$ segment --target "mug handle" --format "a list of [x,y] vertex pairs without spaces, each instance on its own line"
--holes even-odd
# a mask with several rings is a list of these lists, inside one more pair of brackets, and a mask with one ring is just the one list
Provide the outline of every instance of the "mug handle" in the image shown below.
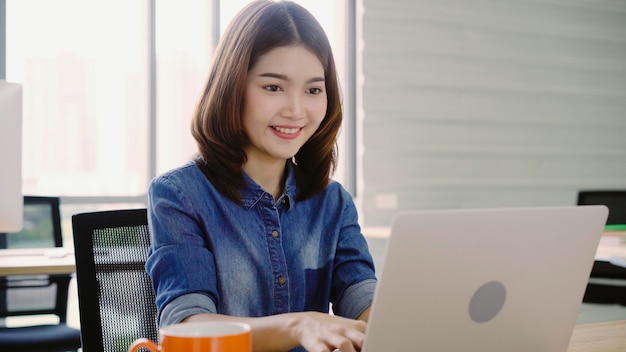
[[136,352],[141,347],[149,349],[151,351],[155,352],[159,352],[160,350],[159,346],[155,343],[149,339],[145,338],[141,338],[136,340],[129,346],[128,352]]

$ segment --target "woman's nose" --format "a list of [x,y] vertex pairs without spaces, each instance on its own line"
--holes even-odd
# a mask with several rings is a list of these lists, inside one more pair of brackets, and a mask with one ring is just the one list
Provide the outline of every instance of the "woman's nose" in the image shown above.
[[284,111],[285,116],[294,119],[299,119],[304,117],[304,113],[303,98],[300,94],[291,94],[288,99],[285,106]]

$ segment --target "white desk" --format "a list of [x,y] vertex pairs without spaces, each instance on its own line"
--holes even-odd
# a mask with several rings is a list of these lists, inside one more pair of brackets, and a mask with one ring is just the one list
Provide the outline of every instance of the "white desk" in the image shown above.
[[626,231],[608,231],[603,234],[596,252],[596,260],[601,261],[606,261],[610,262],[614,265],[624,267],[626,268]]
[[[595,260],[599,261],[606,261],[618,266],[626,267],[626,231],[606,231],[603,234],[596,252]],[[367,227],[362,229],[366,238],[371,239],[378,242],[383,241],[389,237],[391,228],[386,227]],[[374,248],[373,254],[375,257],[383,254],[384,248]]]
[[31,249],[0,249],[0,276],[19,275],[46,274],[69,274],[75,272],[75,263],[73,251],[66,248],[35,248]]

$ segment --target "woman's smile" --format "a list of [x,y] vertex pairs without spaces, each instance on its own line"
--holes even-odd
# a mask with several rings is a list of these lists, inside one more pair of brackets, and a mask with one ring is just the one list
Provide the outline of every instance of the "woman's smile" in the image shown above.
[[298,137],[303,128],[301,127],[290,127],[274,126],[270,126],[275,134],[279,137],[285,139],[294,139]]

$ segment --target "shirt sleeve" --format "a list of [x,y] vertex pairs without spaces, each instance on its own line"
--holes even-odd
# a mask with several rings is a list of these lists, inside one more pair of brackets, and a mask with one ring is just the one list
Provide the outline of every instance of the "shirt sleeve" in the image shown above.
[[376,279],[367,279],[349,287],[341,299],[333,308],[334,313],[340,316],[346,317],[354,319],[358,318],[360,314],[372,304],[375,290],[377,283]]
[[[151,244],[146,265],[146,270],[151,277],[155,290],[159,319],[163,323],[169,323],[183,319],[201,305],[206,310],[214,310],[219,298],[216,281],[216,271],[213,254],[207,247],[203,236],[203,232],[195,218],[194,209],[190,201],[174,182],[166,178],[160,178],[152,182],[149,191],[148,219],[150,228]],[[195,296],[182,298],[176,299],[192,293],[202,295],[207,299],[200,300]],[[176,303],[169,306],[174,300]],[[164,312],[168,315],[163,317]]]
[[163,309],[160,315],[159,326],[165,326],[179,323],[186,318],[192,315],[207,313],[216,313],[217,310],[213,301],[207,296],[200,294],[191,293],[176,298],[169,302]]
[[334,263],[332,290],[333,312],[338,315],[350,318],[356,318],[368,307],[372,304],[377,280],[375,274],[373,259],[369,251],[368,244],[360,229],[357,211],[352,199],[348,192],[341,188],[341,193],[343,201],[342,225],[340,231]]

